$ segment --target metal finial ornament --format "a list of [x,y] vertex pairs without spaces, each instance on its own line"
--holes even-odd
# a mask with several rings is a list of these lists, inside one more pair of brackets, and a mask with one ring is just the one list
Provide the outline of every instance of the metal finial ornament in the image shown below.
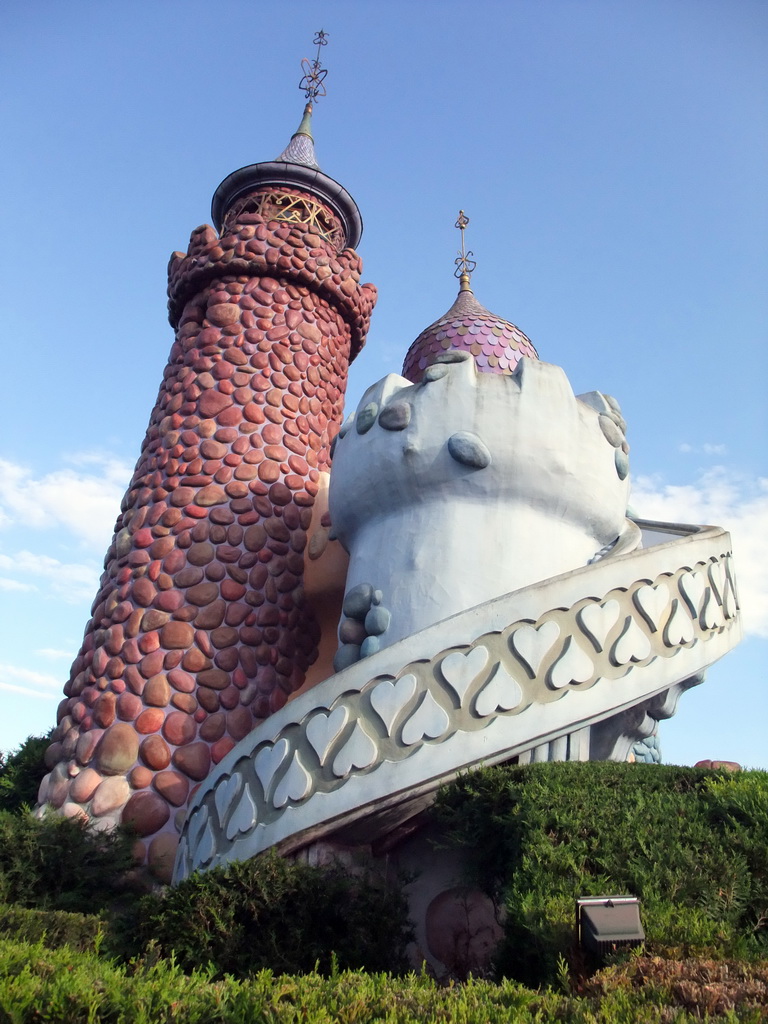
[[476,268],[476,263],[472,258],[474,253],[465,249],[465,237],[464,232],[469,223],[469,219],[461,209],[455,225],[461,232],[461,247],[455,260],[456,268],[453,274],[461,281],[461,291],[471,291],[470,284],[470,278],[472,273]]
[[318,47],[314,60],[302,59],[301,65],[304,72],[304,76],[299,84],[299,88],[304,91],[305,97],[309,104],[326,95],[324,80],[327,75],[327,69],[322,68],[320,61],[321,48],[327,44],[329,34],[320,29],[315,36],[312,42]]

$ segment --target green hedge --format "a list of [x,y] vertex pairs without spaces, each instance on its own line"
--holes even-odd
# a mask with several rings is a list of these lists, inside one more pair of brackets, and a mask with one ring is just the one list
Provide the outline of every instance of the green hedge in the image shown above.
[[0,810],[9,811],[19,811],[23,806],[31,807],[35,805],[40,784],[47,770],[44,758],[50,739],[50,733],[44,737],[29,736],[18,748],[11,752],[0,752]]
[[369,874],[351,874],[339,867],[321,868],[289,863],[272,852],[254,859],[194,875],[172,888],[146,896],[140,903],[135,921],[124,926],[124,951],[131,952],[131,939],[140,941],[134,952],[153,945],[188,971],[210,963],[218,976],[229,974],[241,977],[267,967],[280,972],[330,971],[333,961],[341,967],[401,972],[409,969],[404,950],[411,937],[406,900],[400,884],[386,884]]
[[407,1024],[438,1021],[448,1024],[499,1024],[558,1021],[567,1024],[631,1024],[658,1022],[681,1024],[713,1020],[758,1023],[765,1020],[764,1010],[768,992],[768,963],[744,970],[738,965],[729,965],[729,984],[711,984],[711,966],[697,964],[678,971],[674,977],[654,980],[652,963],[613,973],[595,981],[592,992],[584,996],[527,989],[515,982],[492,983],[472,980],[460,986],[440,986],[424,974],[398,978],[382,973],[334,972],[327,978],[313,971],[301,977],[277,975],[265,970],[246,980],[212,980],[208,971],[185,974],[175,963],[164,960],[121,966],[69,949],[58,950],[0,939],[0,1023],[5,1024],[77,1024],[97,1021],[101,1024],[254,1024]]
[[90,913],[109,908],[128,897],[128,872],[135,864],[131,851],[133,840],[130,835],[118,830],[108,833],[95,831],[81,820],[65,818],[52,813],[39,820],[23,810],[19,813],[0,812],[0,903],[15,903],[25,907],[81,913]]
[[581,895],[632,894],[642,899],[642,917],[650,950],[673,954],[733,957],[768,955],[768,773],[753,770],[736,773],[669,766],[602,763],[556,763],[486,769],[461,778],[441,794],[436,812],[451,844],[470,850],[471,880],[506,908],[505,936],[496,959],[499,973],[535,985],[556,978],[558,957],[566,955],[574,962],[573,937],[574,899]]
[[17,905],[0,905],[0,936],[26,942],[36,943],[40,942],[47,947],[56,948],[66,945],[77,951],[98,951],[104,939],[107,926],[105,921],[98,916],[58,911],[49,911],[25,908]]

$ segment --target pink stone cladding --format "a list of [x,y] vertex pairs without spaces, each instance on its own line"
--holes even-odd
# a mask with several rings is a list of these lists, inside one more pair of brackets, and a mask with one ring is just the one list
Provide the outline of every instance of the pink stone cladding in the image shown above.
[[[302,598],[304,548],[320,471],[329,468],[329,446],[340,425],[349,361],[362,347],[377,292],[373,286],[360,284],[361,260],[351,248],[340,251],[305,226],[267,221],[240,202],[229,214],[220,237],[207,225],[193,232],[187,254],[175,253],[169,265],[169,306],[176,335],[133,479],[125,496],[82,647],[74,663],[47,758],[50,771],[39,796],[69,815],[103,816],[132,823],[141,838],[138,853],[162,881],[169,878],[177,827],[196,784],[261,720],[279,708],[300,685],[315,656],[319,629]],[[342,230],[331,209],[327,216]]]

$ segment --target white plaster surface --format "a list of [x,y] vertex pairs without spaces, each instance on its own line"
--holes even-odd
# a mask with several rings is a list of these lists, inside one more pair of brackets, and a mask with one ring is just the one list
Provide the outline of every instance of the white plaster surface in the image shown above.
[[[624,527],[629,480],[619,480],[614,461],[615,451],[599,426],[600,409],[575,397],[561,367],[523,358],[514,375],[477,373],[473,360],[444,365],[445,376],[416,386],[395,375],[386,376],[364,394],[355,417],[337,443],[330,486],[330,508],[334,531],[350,554],[346,591],[365,583],[381,591],[381,604],[392,613],[389,626],[379,639],[382,647],[490,599],[587,564],[599,549],[614,542]],[[449,438],[460,431],[476,435],[491,453],[490,466],[478,469],[455,460],[449,452]],[[393,402],[409,402],[412,416],[405,430],[386,430],[377,421],[360,433],[357,425]]]

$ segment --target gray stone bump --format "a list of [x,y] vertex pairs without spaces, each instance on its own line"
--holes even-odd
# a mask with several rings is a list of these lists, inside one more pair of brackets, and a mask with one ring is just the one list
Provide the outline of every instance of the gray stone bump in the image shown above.
[[447,364],[464,362],[472,358],[470,352],[459,350],[449,350],[437,356],[432,365],[439,364]]
[[610,407],[616,414],[621,415],[621,410],[620,405],[616,398],[610,395],[603,393],[603,396],[606,402]]
[[357,433],[362,435],[369,431],[375,422],[378,414],[378,405],[374,402],[370,402],[363,407],[357,414],[355,422]]
[[619,448],[624,440],[624,435],[620,428],[612,417],[605,414],[600,414],[599,419],[599,423],[603,434],[608,442],[615,448]]
[[617,425],[622,432],[622,433],[626,433],[627,425],[625,419],[619,414],[613,411],[609,411],[607,414]]
[[374,589],[372,585],[367,583],[361,583],[352,588],[345,596],[343,603],[343,611],[344,615],[350,618],[364,621],[373,601]]
[[345,644],[340,646],[335,655],[333,661],[333,667],[336,672],[340,672],[351,665],[359,661],[361,656],[361,648],[359,645]]
[[389,610],[379,605],[372,605],[365,618],[365,628],[368,634],[376,636],[383,634],[389,627],[391,620],[391,614]]
[[429,383],[440,379],[446,376],[449,371],[447,366],[435,363],[434,363],[425,370],[422,379],[422,383]]
[[381,642],[378,636],[371,635],[367,637],[361,646],[360,651],[360,657],[365,658],[378,652],[381,646]]
[[408,402],[402,401],[396,401],[384,407],[379,416],[378,422],[381,427],[387,430],[396,431],[404,429],[409,425],[411,418],[411,406]]
[[362,644],[367,635],[366,627],[362,622],[357,619],[351,618],[343,618],[340,624],[338,632],[339,641],[343,644],[349,644],[358,645]]
[[486,445],[478,435],[469,431],[460,431],[453,434],[448,440],[448,450],[453,459],[463,465],[476,469],[486,468],[492,461],[491,453]]
[[620,480],[624,480],[628,476],[629,470],[629,460],[627,455],[621,448],[617,448],[615,452],[615,461],[616,471]]

